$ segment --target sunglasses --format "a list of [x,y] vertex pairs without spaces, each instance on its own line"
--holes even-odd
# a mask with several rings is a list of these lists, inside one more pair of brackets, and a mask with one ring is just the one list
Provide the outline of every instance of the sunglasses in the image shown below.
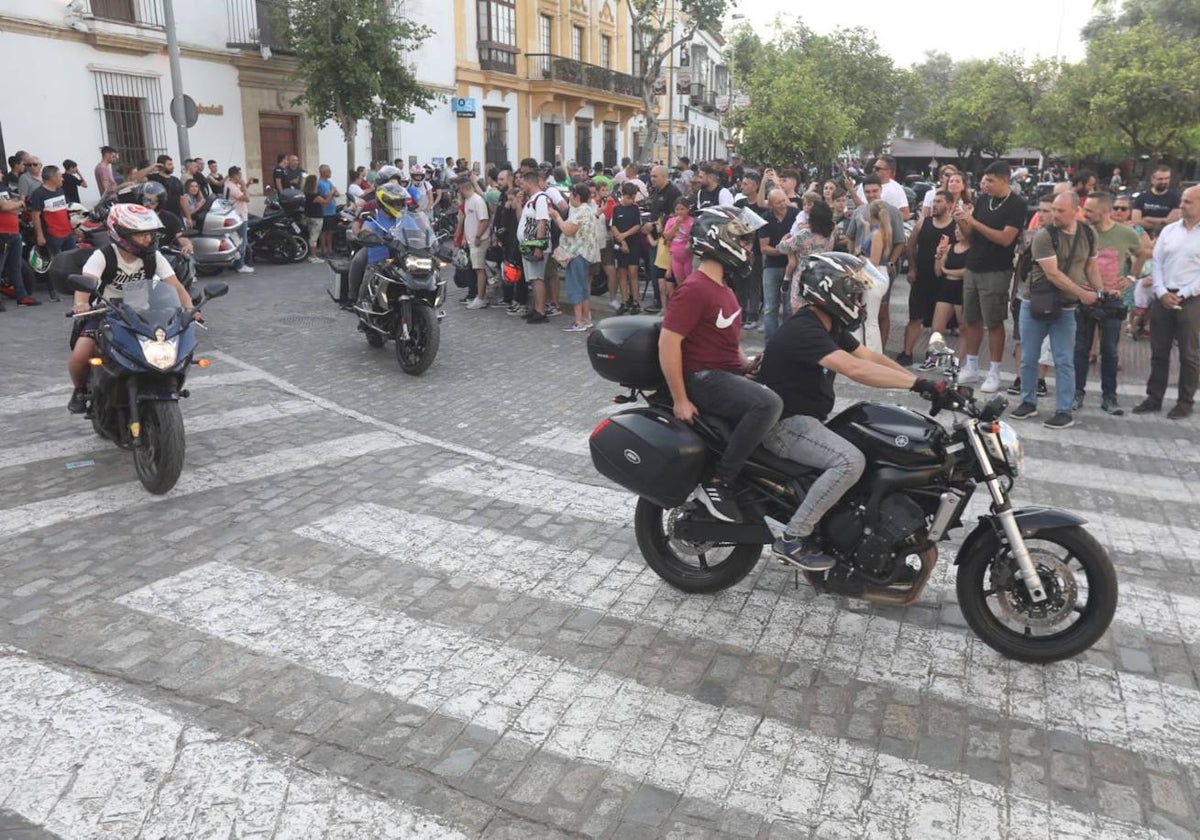
[[891,171],[885,166],[877,166],[873,167],[874,172],[875,171]]
[[1114,205],[1112,209],[1115,212],[1130,212],[1131,208],[1128,206],[1124,206]]

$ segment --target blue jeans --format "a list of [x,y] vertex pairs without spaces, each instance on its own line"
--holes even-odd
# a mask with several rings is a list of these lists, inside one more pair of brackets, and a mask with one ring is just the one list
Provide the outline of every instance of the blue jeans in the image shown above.
[[1021,301],[1020,324],[1022,343],[1021,379],[1023,403],[1037,404],[1038,359],[1043,341],[1049,336],[1055,366],[1056,412],[1071,413],[1075,387],[1075,364],[1074,359],[1076,328],[1076,312],[1066,310],[1054,321],[1040,320],[1032,317],[1029,301]]
[[0,246],[4,246],[4,254],[3,259],[0,263],[0,277],[6,278],[8,282],[12,284],[19,298],[28,296],[28,291],[24,285],[22,261],[23,241],[19,233],[14,234],[0,234]]
[[1074,357],[1075,371],[1075,392],[1085,392],[1089,366],[1089,357],[1093,336],[1098,329],[1100,336],[1100,367],[1101,389],[1103,398],[1115,398],[1117,394],[1118,350],[1119,339],[1123,321],[1118,318],[1105,318],[1097,320],[1091,316],[1092,309],[1088,307],[1080,307],[1077,311],[1077,328]]
[[777,329],[780,321],[781,289],[785,267],[764,267],[762,274],[762,288],[763,314],[765,338],[769,341]]
[[46,246],[51,259],[63,252],[73,250],[77,245],[74,235],[70,235],[61,237],[46,236]]
[[238,263],[234,268],[242,268],[245,264],[245,258],[248,242],[248,221],[244,221],[235,231],[240,236],[239,255]]

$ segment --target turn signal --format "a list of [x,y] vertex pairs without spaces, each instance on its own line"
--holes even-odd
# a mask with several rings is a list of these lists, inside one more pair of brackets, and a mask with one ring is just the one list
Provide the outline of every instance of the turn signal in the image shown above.
[[129,426],[129,429],[132,437],[136,439],[140,436],[140,423],[136,422],[132,422]]
[[195,361],[196,366],[202,368],[206,368],[210,367],[212,363],[210,359],[206,358],[201,358]]
[[103,357],[90,357],[88,361],[91,366],[103,366]]

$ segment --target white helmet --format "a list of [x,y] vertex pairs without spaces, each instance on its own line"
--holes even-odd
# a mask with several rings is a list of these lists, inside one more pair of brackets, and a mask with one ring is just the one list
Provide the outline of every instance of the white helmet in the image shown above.
[[410,174],[413,180],[423,179],[425,176],[425,170],[423,166],[419,164],[413,164],[410,169]]
[[395,178],[403,178],[404,174],[400,168],[392,165],[384,165],[378,171],[377,178],[377,182],[386,182]]

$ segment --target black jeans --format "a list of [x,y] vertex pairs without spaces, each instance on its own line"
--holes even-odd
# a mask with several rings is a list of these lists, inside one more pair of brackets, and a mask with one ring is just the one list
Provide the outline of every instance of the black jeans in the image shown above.
[[1153,302],[1150,314],[1151,371],[1146,388],[1147,395],[1159,403],[1163,402],[1168,382],[1172,346],[1178,343],[1180,362],[1180,374],[1177,401],[1190,407],[1193,403],[1200,373],[1200,359],[1198,355],[1198,332],[1200,328],[1200,298],[1193,297],[1184,300],[1180,310],[1167,310],[1158,299]]
[[780,418],[783,407],[782,398],[765,386],[734,372],[718,370],[701,370],[686,376],[686,388],[688,397],[697,407],[702,415],[711,414],[735,425],[722,457],[715,470],[716,479],[728,482],[738,475],[750,455]]
[[1124,318],[1104,315],[1097,317],[1096,307],[1081,306],[1076,310],[1077,326],[1074,357],[1075,361],[1075,392],[1086,392],[1090,353],[1094,335],[1099,331],[1100,337],[1100,373],[1102,397],[1115,398],[1117,394],[1118,360],[1118,345]]

